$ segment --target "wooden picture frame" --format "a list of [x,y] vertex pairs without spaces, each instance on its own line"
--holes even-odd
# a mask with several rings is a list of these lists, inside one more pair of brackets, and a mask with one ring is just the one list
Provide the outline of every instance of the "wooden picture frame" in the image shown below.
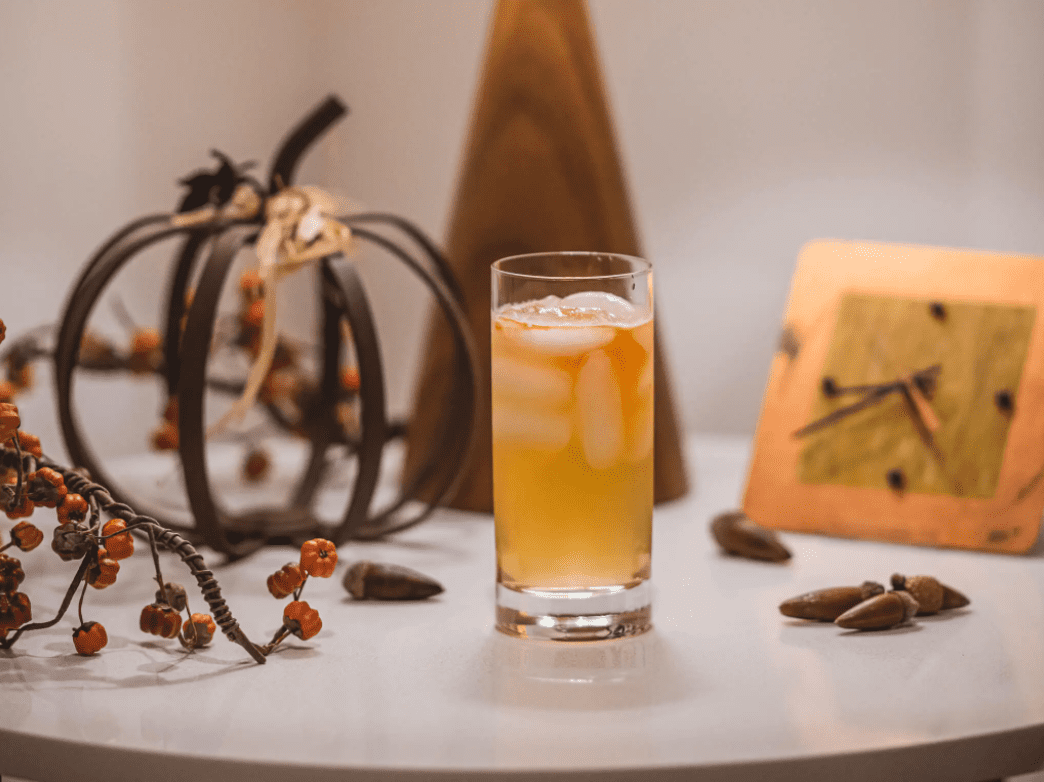
[[804,246],[794,275],[779,348],[773,359],[754,444],[743,505],[750,518],[770,528],[916,544],[1016,553],[1026,551],[1035,543],[1044,509],[1044,327],[1039,316],[1044,300],[1044,258],[949,248],[822,240]]

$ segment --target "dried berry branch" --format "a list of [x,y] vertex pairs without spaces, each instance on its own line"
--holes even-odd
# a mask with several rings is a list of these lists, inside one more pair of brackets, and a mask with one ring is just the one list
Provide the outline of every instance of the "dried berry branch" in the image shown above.
[[[135,513],[129,506],[115,501],[105,488],[73,470],[65,467],[41,455],[35,458],[37,467],[50,469],[61,476],[69,493],[67,497],[78,496],[96,504],[100,511],[125,523],[125,528],[110,534],[97,536],[102,541],[131,530],[139,529],[147,533],[155,545],[153,549],[158,581],[166,601],[165,583],[159,570],[157,548],[161,547],[174,552],[187,566],[197,581],[204,598],[213,613],[214,620],[230,640],[240,645],[259,663],[265,662],[264,655],[249,639],[233,617],[222,595],[217,581],[194,546],[177,533],[162,527],[155,519]],[[53,626],[64,616],[81,582],[98,559],[98,548],[92,551],[85,551],[80,566],[60,609],[55,618],[47,622],[23,625],[14,630],[11,636],[0,640],[0,648],[9,649],[24,632]],[[89,545],[90,541],[86,531],[67,530],[65,535],[59,534],[60,527],[56,532],[56,540],[82,537]]]

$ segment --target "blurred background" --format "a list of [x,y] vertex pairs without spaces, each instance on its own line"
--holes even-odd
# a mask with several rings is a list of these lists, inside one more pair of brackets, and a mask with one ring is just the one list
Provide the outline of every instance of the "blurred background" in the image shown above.
[[[658,323],[672,370],[679,413],[689,431],[752,435],[794,264],[801,245],[814,237],[833,237],[985,248],[1044,254],[1044,4],[1036,0],[791,0],[785,4],[750,0],[591,0],[589,4],[637,225],[657,275]],[[175,180],[210,164],[211,147],[264,169],[285,131],[325,95],[334,91],[352,112],[312,150],[297,179],[339,191],[361,206],[401,213],[443,241],[493,6],[491,0],[299,0],[291,2],[248,0],[94,0],[90,3],[2,1],[0,17],[0,313],[12,336],[57,318],[73,275],[106,236],[137,215],[172,209],[182,193]],[[377,312],[394,414],[409,408],[428,315],[428,299],[418,283],[384,257],[358,257]],[[141,450],[158,413],[156,390],[117,399],[98,390],[90,401],[93,424],[107,433],[104,451]],[[136,321],[155,326],[168,257],[160,254],[128,269],[118,294]],[[60,454],[47,371],[37,392],[19,403],[27,426]],[[295,302],[309,299],[308,281],[297,281]]]

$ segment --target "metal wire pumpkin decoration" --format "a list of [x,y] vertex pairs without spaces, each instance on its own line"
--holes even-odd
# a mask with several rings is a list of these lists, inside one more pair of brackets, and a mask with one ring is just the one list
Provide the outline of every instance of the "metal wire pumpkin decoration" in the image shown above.
[[[374,246],[404,264],[426,286],[452,329],[455,353],[453,405],[443,412],[435,457],[457,466],[448,472],[430,463],[402,486],[396,500],[376,513],[372,507],[385,444],[402,431],[388,422],[381,357],[374,320],[361,279],[351,263],[338,252],[318,260],[320,324],[318,330],[319,378],[307,402],[309,418],[302,430],[310,448],[306,463],[284,507],[264,507],[237,515],[220,507],[208,472],[205,423],[205,391],[239,392],[207,376],[207,363],[215,333],[219,300],[237,253],[258,240],[264,208],[248,219],[229,218],[216,208],[213,218],[184,225],[176,216],[209,206],[223,207],[240,184],[249,184],[263,202],[292,183],[301,156],[347,109],[335,96],[323,101],[288,135],[275,157],[265,186],[218,152],[220,165],[215,172],[199,172],[181,181],[190,189],[175,213],[153,214],[136,219],[116,232],[89,259],[72,288],[57,332],[53,359],[60,426],[73,463],[83,467],[119,501],[140,506],[140,499],[125,496],[86,441],[73,400],[74,379],[87,323],[95,307],[120,270],[136,255],[166,240],[181,239],[169,274],[163,318],[161,374],[169,399],[177,399],[177,455],[194,524],[187,526],[156,515],[161,523],[232,558],[243,557],[268,542],[324,537],[335,542],[380,538],[418,524],[456,491],[475,445],[476,423],[481,404],[476,351],[463,308],[461,290],[444,258],[431,240],[405,219],[385,213],[354,214],[339,219],[357,241]],[[347,446],[356,459],[356,471],[343,515],[335,525],[320,521],[312,511],[334,445]],[[335,404],[343,395],[339,370],[345,332],[350,333],[358,366],[358,401],[362,404],[357,437],[349,438],[335,417]],[[266,404],[267,413],[285,428],[291,428],[277,405]],[[190,306],[185,300],[195,277]]]

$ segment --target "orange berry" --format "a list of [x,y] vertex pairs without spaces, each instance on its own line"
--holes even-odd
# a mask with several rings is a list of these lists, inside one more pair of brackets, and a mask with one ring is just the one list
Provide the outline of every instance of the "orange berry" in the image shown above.
[[115,583],[120,566],[118,561],[109,557],[105,547],[99,547],[95,561],[88,569],[86,576],[89,585],[97,589],[103,589]]
[[304,640],[308,640],[317,634],[322,629],[322,621],[317,611],[311,608],[307,602],[301,601],[293,601],[284,608],[284,625],[295,635]]
[[264,317],[264,301],[259,299],[251,302],[247,308],[242,314],[242,319],[244,323],[256,327],[262,324]]
[[305,576],[298,563],[290,562],[268,577],[267,585],[270,592],[276,599],[281,599],[291,594],[304,582]]
[[41,544],[44,536],[42,531],[34,525],[28,522],[22,521],[15,525],[11,530],[11,538],[17,548],[25,552],[31,551]]
[[342,387],[351,392],[355,392],[359,390],[360,386],[360,379],[359,370],[354,367],[346,367],[341,370],[340,378]]
[[0,593],[14,593],[25,577],[24,569],[23,571],[20,560],[10,557],[5,554],[0,554]]
[[13,507],[10,507],[6,512],[7,517],[10,519],[26,518],[32,515],[35,509],[35,505],[28,495],[28,493],[25,493],[21,503]]
[[242,292],[255,296],[260,295],[262,287],[262,281],[260,275],[255,270],[246,270],[241,274],[240,281],[240,288]]
[[73,631],[74,645],[78,654],[85,656],[91,656],[107,645],[107,634],[103,626],[99,622],[88,621]]
[[40,459],[43,455],[41,443],[38,437],[30,433],[23,431],[18,431],[19,446],[23,452],[28,453]]
[[57,515],[59,520],[63,525],[72,522],[81,522],[86,518],[89,508],[87,501],[80,495],[76,493],[68,493],[57,507]]
[[42,507],[55,508],[63,502],[68,493],[62,475],[51,468],[43,467],[25,477],[28,487],[28,494],[35,504]]
[[174,451],[179,449],[179,432],[178,425],[168,420],[164,420],[159,427],[152,432],[151,443],[153,449],[159,451]]
[[31,601],[25,593],[15,592],[6,593],[0,592],[0,630],[16,629],[32,619]]
[[335,545],[328,540],[318,538],[305,542],[301,548],[301,568],[310,575],[324,578],[329,577],[333,574],[337,561],[337,554]]
[[101,528],[104,536],[113,535],[105,539],[105,545],[109,558],[115,560],[120,560],[130,557],[134,552],[134,542],[130,532],[126,532],[126,523],[121,519],[111,519]]
[[182,620],[180,613],[170,606],[154,603],[144,607],[140,616],[140,629],[144,632],[167,638],[173,638],[177,636],[181,628]]
[[135,330],[132,336],[132,342],[131,349],[133,353],[147,353],[158,348],[161,343],[161,338],[159,333],[156,329],[145,327],[140,327]]
[[162,340],[158,330],[141,326],[134,331],[131,344],[131,353],[128,365],[132,372],[139,374],[145,374],[155,371],[159,366],[162,360],[162,354],[160,348]]
[[210,643],[217,629],[214,620],[209,614],[201,613],[193,613],[188,622],[184,622],[179,638],[183,646],[190,649],[204,647]]
[[17,406],[11,403],[0,400],[0,442],[3,442],[11,438],[20,425],[20,418]]

